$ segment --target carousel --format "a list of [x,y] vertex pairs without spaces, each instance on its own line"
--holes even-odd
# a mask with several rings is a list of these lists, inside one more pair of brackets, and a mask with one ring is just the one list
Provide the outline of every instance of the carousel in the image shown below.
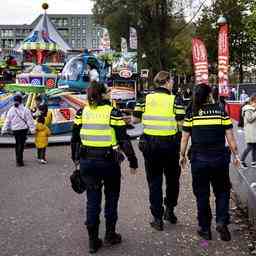
[[84,106],[86,101],[86,96],[76,92],[61,89],[57,87],[58,79],[58,75],[56,71],[49,67],[48,63],[57,63],[66,52],[71,49],[52,24],[46,12],[48,8],[48,4],[43,4],[44,13],[38,23],[30,34],[16,50],[22,51],[25,61],[30,63],[29,67],[20,74],[16,76],[16,83],[6,84],[0,94],[0,127],[2,126],[6,115],[13,102],[13,97],[16,92],[22,92],[25,106],[34,111],[37,107],[36,99],[42,98],[48,106],[48,111],[51,116],[51,123],[50,125],[53,135],[67,133],[71,131],[76,111]]

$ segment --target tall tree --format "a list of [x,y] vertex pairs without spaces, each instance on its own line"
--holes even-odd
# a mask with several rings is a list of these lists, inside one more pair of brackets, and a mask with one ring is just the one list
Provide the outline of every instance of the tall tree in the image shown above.
[[230,58],[231,64],[239,74],[239,82],[243,82],[244,78],[244,67],[256,62],[255,54],[251,54],[255,51],[255,43],[250,34],[249,26],[247,21],[248,19],[247,13],[248,9],[248,1],[232,0],[217,0],[209,7],[205,8],[201,17],[197,23],[197,28],[196,30],[197,34],[203,38],[205,42],[208,49],[210,62],[213,68],[212,71],[216,73],[217,51],[218,43],[217,45],[218,28],[217,21],[219,16],[223,15],[226,17],[229,24],[230,32]]
[[[177,56],[182,52],[184,53],[182,47],[184,43],[179,44],[177,41],[182,37],[176,37],[174,42],[172,42],[172,49],[170,46],[170,41],[172,41],[172,36],[175,35],[180,28],[179,25],[183,26],[185,22],[184,17],[178,17],[178,20],[173,14],[175,0],[128,0],[130,1],[118,0],[111,1],[105,0],[94,0],[94,13],[98,22],[108,27],[109,28],[113,47],[118,50],[119,48],[121,36],[128,38],[129,36],[129,27],[131,26],[136,28],[138,36],[138,61],[139,67],[149,68],[153,74],[162,69],[166,69],[169,70],[174,65],[174,61],[176,66],[181,62],[176,60]],[[190,37],[191,33],[186,33],[189,40],[185,40],[185,42],[190,41]],[[142,58],[143,54],[147,58]]]

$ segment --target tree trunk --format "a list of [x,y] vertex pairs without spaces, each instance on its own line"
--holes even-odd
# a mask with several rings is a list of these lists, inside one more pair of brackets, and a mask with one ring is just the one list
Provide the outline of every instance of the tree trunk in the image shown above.
[[244,79],[243,64],[241,59],[241,63],[239,65],[239,83],[243,83]]

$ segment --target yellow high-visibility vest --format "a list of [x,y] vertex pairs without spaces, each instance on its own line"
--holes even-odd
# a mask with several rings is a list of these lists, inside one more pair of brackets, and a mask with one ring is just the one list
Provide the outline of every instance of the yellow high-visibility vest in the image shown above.
[[146,97],[145,111],[142,118],[142,122],[144,127],[144,134],[154,136],[169,136],[177,134],[177,122],[175,118],[174,107],[175,100],[175,96],[162,93],[154,93],[156,94],[151,94]]
[[116,135],[114,129],[110,125],[111,114],[113,107],[106,105],[102,105],[104,106],[100,106],[94,107],[86,106],[83,111],[82,118],[82,127],[80,131],[80,134],[82,145],[92,147],[112,147],[117,144]]

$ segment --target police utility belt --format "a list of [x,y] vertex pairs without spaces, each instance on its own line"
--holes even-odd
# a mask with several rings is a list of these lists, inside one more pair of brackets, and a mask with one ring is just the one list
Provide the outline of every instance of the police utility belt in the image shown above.
[[104,160],[117,162],[119,165],[125,159],[124,155],[121,152],[118,147],[112,148],[113,147],[101,148],[82,146],[80,152],[80,157],[83,158],[87,159]]
[[141,139],[143,139],[149,142],[155,141],[164,142],[173,142],[177,140],[177,134],[165,136],[159,136],[151,135],[143,134],[141,137]]
[[81,147],[80,156],[83,158],[105,158],[105,159],[109,158],[113,156],[113,148],[109,147],[105,148],[100,148],[83,146]]

